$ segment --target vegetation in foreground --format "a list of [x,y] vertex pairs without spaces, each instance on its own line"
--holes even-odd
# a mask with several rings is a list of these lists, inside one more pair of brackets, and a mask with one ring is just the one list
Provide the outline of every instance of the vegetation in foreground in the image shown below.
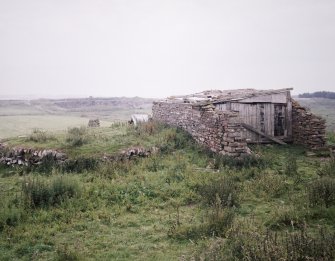
[[[90,130],[77,128],[60,135],[33,132],[30,138],[10,140],[8,144],[61,149],[71,157],[65,165],[59,166],[53,162],[46,162],[35,168],[1,168],[0,189],[2,199],[0,203],[0,260],[248,260],[335,260],[335,186],[334,159],[313,157],[306,157],[304,148],[293,146],[277,146],[273,145],[253,147],[258,156],[235,159],[215,155],[198,148],[189,136],[180,130],[150,123],[137,128],[118,126]],[[116,153],[121,149],[132,146],[157,146],[161,152],[150,157],[119,161],[101,161],[103,155]]]

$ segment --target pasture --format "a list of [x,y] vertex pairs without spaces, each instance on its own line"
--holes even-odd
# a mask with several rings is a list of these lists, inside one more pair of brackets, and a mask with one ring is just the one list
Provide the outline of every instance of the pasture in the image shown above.
[[[46,161],[41,165],[26,167],[0,167],[1,202],[0,207],[0,260],[204,260],[268,260],[269,255],[275,260],[333,260],[335,256],[335,201],[334,162],[328,158],[308,157],[304,148],[295,146],[256,146],[251,149],[259,156],[250,156],[239,160],[210,153],[197,146],[187,134],[177,129],[159,125],[155,123],[149,123],[137,128],[117,125],[78,132],[48,133],[47,139],[14,138],[8,140],[8,146],[19,144],[25,147],[56,148],[70,156],[66,164],[59,165],[52,161]],[[121,150],[131,147],[153,147],[159,148],[159,152],[148,157],[135,157],[129,160],[103,161],[103,155],[117,155]],[[81,143],[72,143],[75,138],[80,138]],[[70,133],[76,135],[68,139]]]
[[6,138],[29,134],[35,128],[48,131],[63,131],[70,127],[87,126],[89,119],[99,118],[102,127],[110,126],[114,122],[124,122],[129,120],[132,113],[151,113],[151,107],[152,99],[132,98],[88,98],[86,99],[70,99],[52,100],[44,99],[28,101],[22,100],[0,100],[0,140]]

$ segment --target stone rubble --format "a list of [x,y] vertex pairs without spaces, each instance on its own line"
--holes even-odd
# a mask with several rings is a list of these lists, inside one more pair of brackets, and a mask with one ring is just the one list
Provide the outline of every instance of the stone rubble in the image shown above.
[[41,150],[29,148],[9,148],[4,144],[0,144],[0,163],[9,166],[13,166],[17,165],[22,166],[27,166],[36,165],[40,164],[43,159],[44,158],[49,156],[53,157],[56,162],[64,162],[67,158],[66,154],[56,150],[45,149]]
[[104,155],[103,158],[104,161],[118,161],[129,160],[133,159],[137,157],[149,157],[158,153],[159,152],[159,148],[155,147],[148,148],[142,147],[132,147],[121,151],[118,154],[114,155]]

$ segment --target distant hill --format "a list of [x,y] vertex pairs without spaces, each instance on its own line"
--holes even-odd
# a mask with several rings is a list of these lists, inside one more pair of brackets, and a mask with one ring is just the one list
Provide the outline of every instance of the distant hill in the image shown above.
[[318,91],[318,92],[311,93],[307,93],[299,94],[298,97],[301,98],[320,98],[335,99],[335,92],[322,91]]

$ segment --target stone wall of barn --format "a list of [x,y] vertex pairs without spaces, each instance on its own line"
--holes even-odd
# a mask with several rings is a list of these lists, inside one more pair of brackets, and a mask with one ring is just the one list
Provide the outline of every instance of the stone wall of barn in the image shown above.
[[324,147],[326,143],[326,124],[325,126],[326,121],[320,117],[315,115],[302,106],[296,101],[293,100],[292,105],[292,120],[293,142],[296,144],[300,144],[312,149],[318,149]]
[[195,140],[199,143],[212,151],[226,155],[233,156],[240,156],[247,153],[249,150],[246,142],[241,133],[246,130],[238,123],[234,123],[232,119],[237,115],[233,113],[220,111],[216,111],[211,106],[203,107],[193,107],[192,104],[186,103],[155,102],[153,105],[153,119],[160,122],[166,123],[170,125],[179,127],[190,133]]

